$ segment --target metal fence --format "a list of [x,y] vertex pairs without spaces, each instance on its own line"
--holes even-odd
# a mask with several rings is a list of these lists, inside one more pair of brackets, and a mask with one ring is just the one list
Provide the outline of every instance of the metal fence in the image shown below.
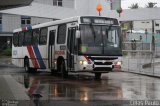
[[151,48],[152,44],[153,43],[145,43],[133,40],[129,42],[123,42],[122,48],[123,46],[123,51],[127,51],[130,52],[128,51],[133,52],[151,52],[152,50],[152,46]]
[[[122,69],[123,71],[127,71],[137,73],[149,75],[156,76],[160,76],[160,69],[159,71],[160,65],[160,40],[157,40],[156,40],[157,38],[159,39],[159,36],[157,37],[154,36],[156,39],[153,39],[156,41],[153,41],[152,37],[147,37],[151,39],[149,40],[147,41],[143,39],[138,39],[140,40],[135,39],[135,36],[137,37],[139,36],[137,35],[133,36],[135,35],[132,34],[133,37],[128,37],[128,39],[127,40],[123,42],[123,54],[122,63],[123,61]],[[132,38],[134,37],[134,39]]]

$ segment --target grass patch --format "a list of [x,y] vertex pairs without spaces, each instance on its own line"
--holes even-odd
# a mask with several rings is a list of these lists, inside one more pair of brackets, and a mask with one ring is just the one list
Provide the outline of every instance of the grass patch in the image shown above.
[[11,56],[12,52],[12,49],[10,48],[8,48],[4,50],[0,50],[0,55],[7,56]]

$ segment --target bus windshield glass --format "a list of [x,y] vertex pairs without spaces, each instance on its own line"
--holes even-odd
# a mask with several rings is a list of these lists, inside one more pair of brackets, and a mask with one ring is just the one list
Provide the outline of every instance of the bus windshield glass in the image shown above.
[[78,43],[79,43],[79,52],[80,54],[93,55],[101,55],[114,56],[118,56],[122,55],[121,51],[120,36],[120,27],[118,26],[101,25],[85,24],[81,24],[80,27],[80,34],[81,36]]

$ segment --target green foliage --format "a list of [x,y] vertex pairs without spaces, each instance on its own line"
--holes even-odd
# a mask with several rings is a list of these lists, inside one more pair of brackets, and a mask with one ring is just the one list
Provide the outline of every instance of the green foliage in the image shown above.
[[138,3],[135,3],[131,4],[132,5],[128,8],[133,9],[138,9],[139,7]]
[[12,52],[12,49],[10,48],[6,48],[8,49],[3,50],[1,54],[2,55],[7,56],[11,56]]
[[149,3],[145,6],[148,8],[155,8],[157,3],[151,2],[147,2]]

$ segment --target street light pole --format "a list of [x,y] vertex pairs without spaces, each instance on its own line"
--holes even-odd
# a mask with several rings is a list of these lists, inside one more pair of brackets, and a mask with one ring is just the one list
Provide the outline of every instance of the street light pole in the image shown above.
[[152,20],[152,50],[155,51],[155,43],[154,30],[154,20]]

